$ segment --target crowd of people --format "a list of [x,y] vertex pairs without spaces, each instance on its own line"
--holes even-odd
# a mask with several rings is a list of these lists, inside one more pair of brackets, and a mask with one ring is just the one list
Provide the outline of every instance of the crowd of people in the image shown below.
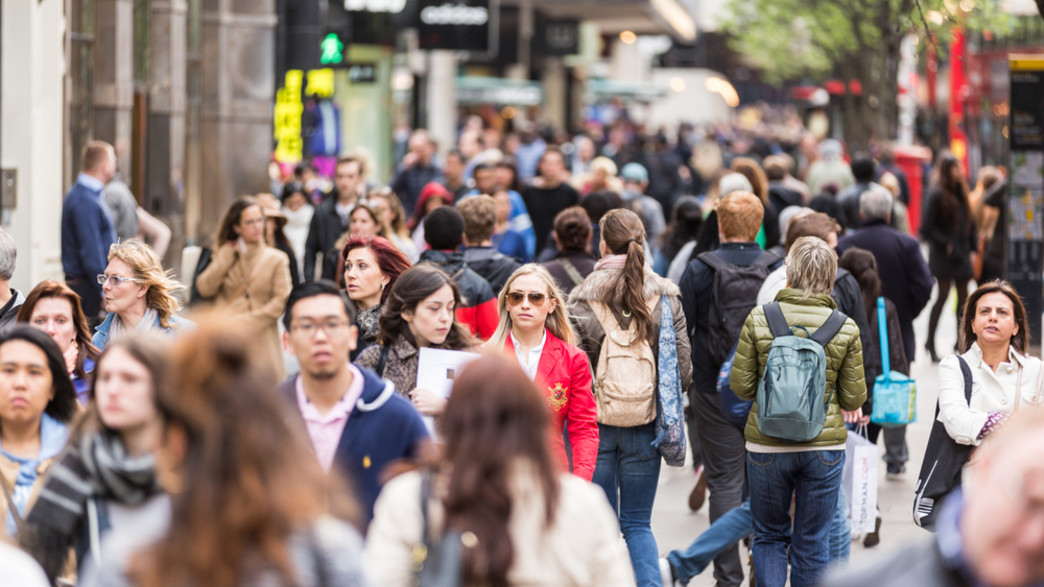
[[[874,154],[846,154],[837,140],[814,141],[783,115],[770,132],[681,127],[674,138],[623,123],[568,139],[524,126],[507,136],[470,118],[441,162],[428,132],[416,130],[389,185],[379,183],[364,149],[338,157],[330,183],[305,162],[272,194],[243,195],[230,204],[198,266],[183,268],[184,285],[163,264],[164,239],[120,230],[132,208],[109,198],[123,194],[111,145],[89,142],[61,215],[64,281],[42,281],[25,295],[10,288],[17,256],[12,238],[0,230],[0,485],[5,541],[0,540],[0,570],[19,585],[684,585],[711,565],[719,586],[744,583],[743,544],[750,549],[750,580],[761,586],[887,584],[1031,585],[1042,580],[1040,521],[993,504],[982,488],[996,487],[1024,512],[1039,513],[1041,460],[1013,449],[1017,437],[1040,435],[1043,368],[1029,352],[1027,311],[995,261],[1005,230],[1004,170],[984,168],[973,191],[953,155],[940,154],[919,225],[929,259],[910,230],[908,181],[885,144]],[[924,350],[939,365],[938,424],[966,456],[932,518],[937,538],[889,563],[843,575],[852,538],[842,477],[849,433],[883,439],[887,479],[902,479],[911,456],[903,427],[872,424],[875,380],[887,370],[908,375],[919,355],[912,325],[938,287]],[[662,463],[693,469],[692,511],[709,502],[710,528],[688,547],[661,556],[651,521]],[[451,394],[432,389],[420,358],[434,350],[475,355],[454,374]],[[939,358],[934,336],[951,287],[957,288],[958,354]],[[880,543],[880,514],[864,545]]]

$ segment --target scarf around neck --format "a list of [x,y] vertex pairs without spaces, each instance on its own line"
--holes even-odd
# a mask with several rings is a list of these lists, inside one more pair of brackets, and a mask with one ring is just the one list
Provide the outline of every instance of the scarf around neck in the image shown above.
[[625,267],[626,257],[625,253],[620,255],[607,255],[598,260],[595,265],[594,270],[609,269],[622,269]]
[[[158,323],[158,312],[151,307],[147,307],[140,321],[134,328],[135,331],[145,331],[153,329]],[[109,339],[112,340],[123,334],[126,328],[119,315],[115,315],[110,327]]]
[[88,498],[98,497],[131,506],[140,504],[160,490],[156,482],[154,454],[132,456],[128,454],[120,436],[114,433],[101,430],[72,443],[52,466],[49,477],[29,517],[29,521],[63,533],[71,532],[85,514]]

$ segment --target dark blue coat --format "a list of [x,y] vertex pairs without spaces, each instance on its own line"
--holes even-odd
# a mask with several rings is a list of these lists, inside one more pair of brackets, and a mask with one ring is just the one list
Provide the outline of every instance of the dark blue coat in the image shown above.
[[921,253],[917,240],[890,227],[882,220],[872,220],[867,222],[857,231],[840,239],[837,247],[838,255],[853,247],[865,249],[873,254],[877,264],[882,295],[892,301],[895,305],[907,360],[914,361],[916,350],[913,327],[913,321],[923,309],[929,300],[934,282],[931,272]]
[[61,246],[63,270],[66,275],[93,280],[95,276],[103,273],[108,263],[107,258],[110,246],[115,242],[115,233],[108,213],[103,206],[101,192],[92,190],[82,183],[75,183],[66,195],[63,205],[61,225]]
[[[387,465],[398,460],[415,458],[420,444],[430,436],[420,415],[406,399],[395,392],[393,385],[381,379],[373,371],[359,367],[364,379],[363,394],[350,414],[334,456],[334,466],[344,473],[351,483],[367,525],[372,518],[374,504],[382,486],[379,475]],[[296,393],[297,375],[293,375],[278,387],[299,415]]]

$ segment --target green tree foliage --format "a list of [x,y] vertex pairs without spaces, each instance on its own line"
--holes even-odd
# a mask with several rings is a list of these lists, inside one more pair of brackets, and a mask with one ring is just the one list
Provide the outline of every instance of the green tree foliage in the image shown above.
[[863,90],[860,96],[848,94],[842,97],[845,137],[854,148],[864,148],[871,139],[888,139],[894,136],[897,118],[897,74],[900,43],[905,35],[912,33],[920,37],[920,49],[946,51],[945,44],[935,39],[948,39],[950,28],[958,25],[973,29],[987,28],[1003,34],[1015,20],[999,11],[999,0],[730,0],[723,28],[730,34],[732,47],[763,72],[766,80],[777,83],[806,77],[818,82],[831,78],[860,81]]

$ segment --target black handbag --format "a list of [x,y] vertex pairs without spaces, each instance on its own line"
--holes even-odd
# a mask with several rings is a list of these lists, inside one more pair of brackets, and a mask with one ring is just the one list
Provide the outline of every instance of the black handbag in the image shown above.
[[[959,444],[949,435],[944,426],[938,419],[939,405],[937,400],[935,416],[918,478],[913,507],[913,518],[917,525],[930,531],[934,531],[934,525],[939,510],[938,505],[944,498],[961,485],[961,475],[963,466],[967,463],[974,446]],[[969,366],[963,358],[958,356],[960,366],[964,380],[964,396],[969,405],[972,391],[972,374]]]
[[213,252],[211,248],[207,247],[202,247],[200,251],[200,255],[195,269],[193,273],[189,298],[189,306],[194,306],[202,302],[208,301],[212,299],[202,296],[198,291],[196,283],[199,275],[211,264]]
[[432,539],[428,511],[431,496],[432,472],[423,472],[421,490],[422,532],[421,542],[414,547],[413,558],[413,569],[417,587],[459,587],[461,583],[461,561],[462,545],[460,532],[445,532],[437,542]]

